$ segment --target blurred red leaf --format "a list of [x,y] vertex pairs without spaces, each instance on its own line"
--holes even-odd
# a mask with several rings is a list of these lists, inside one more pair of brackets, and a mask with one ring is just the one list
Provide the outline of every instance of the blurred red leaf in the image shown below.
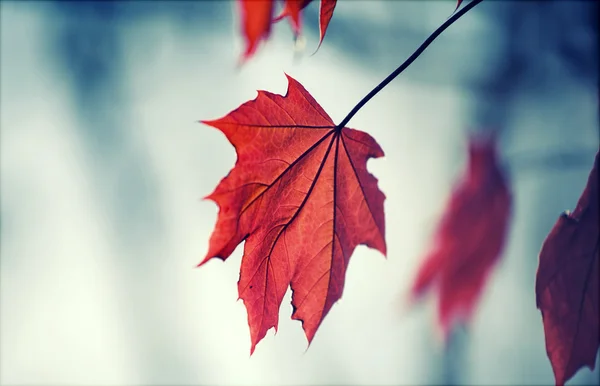
[[241,242],[245,240],[238,291],[247,309],[251,338],[251,352],[272,326],[277,329],[280,304],[289,284],[292,290],[293,319],[301,320],[309,343],[331,307],[342,295],[347,265],[355,247],[361,243],[386,254],[383,202],[386,196],[377,188],[377,179],[366,170],[367,159],[382,157],[384,152],[369,134],[348,128],[339,128],[300,83],[288,76],[289,87],[285,97],[260,90],[256,99],[245,103],[221,119],[203,122],[222,131],[235,148],[238,156],[235,166],[208,197],[220,206],[217,223],[210,239],[209,251],[200,265],[215,257],[225,260]]
[[536,303],[542,314],[546,343],[546,350],[554,372],[556,384],[562,385],[584,366],[594,369],[597,351],[600,345],[599,266],[599,246],[600,242],[598,172],[599,154],[597,153],[587,184],[573,213],[565,213],[560,216],[544,242],[541,249],[536,280]]
[[[281,15],[274,20],[275,22],[289,16],[291,20],[292,27],[294,31],[295,35],[299,35],[301,27],[300,16],[300,11],[308,5],[313,0],[286,0],[286,3]],[[338,0],[321,0],[319,17],[320,37],[318,46],[320,46],[325,36],[328,26],[333,14],[337,1]]]
[[[301,11],[313,0],[285,0],[284,8],[279,16],[274,19],[272,15],[274,2],[273,0],[240,0],[241,8],[241,16],[243,33],[246,39],[246,48],[243,56],[244,60],[250,58],[255,52],[258,44],[260,40],[267,39],[270,33],[271,23],[276,22],[288,17],[295,35],[299,35],[301,30]],[[337,0],[321,0],[320,9],[320,34],[319,47],[321,44],[325,35],[336,5]]]
[[301,10],[305,8],[313,0],[286,0],[285,3],[284,8],[279,16],[274,19],[273,22],[278,22],[286,17],[290,17],[290,22],[295,35],[299,35],[301,28]]
[[438,293],[438,326],[445,341],[454,321],[469,321],[491,270],[501,254],[507,235],[511,209],[511,196],[505,175],[497,163],[495,137],[474,137],[470,138],[468,166],[466,173],[452,194],[436,233],[435,244],[430,253],[425,257],[412,286],[411,295],[413,301],[418,299],[433,286]]
[[242,28],[242,32],[246,40],[246,48],[243,55],[244,60],[250,58],[255,52],[259,42],[269,36],[271,28],[274,0],[239,0]]

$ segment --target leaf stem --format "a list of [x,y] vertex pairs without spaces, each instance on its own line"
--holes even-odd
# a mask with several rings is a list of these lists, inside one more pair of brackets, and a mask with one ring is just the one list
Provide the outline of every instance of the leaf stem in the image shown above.
[[476,5],[484,0],[473,0],[452,16],[437,29],[423,42],[411,56],[380,83],[359,102],[337,126],[339,128],[343,128],[360,109],[371,99],[409,66],[413,61],[417,59],[434,40],[446,29]]

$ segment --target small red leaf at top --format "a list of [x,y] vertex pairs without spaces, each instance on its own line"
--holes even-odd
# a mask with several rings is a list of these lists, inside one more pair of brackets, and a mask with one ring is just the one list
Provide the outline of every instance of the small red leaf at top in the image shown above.
[[421,265],[411,290],[411,296],[413,301],[421,297],[429,288],[434,287],[438,294],[438,327],[445,342],[454,321],[469,321],[492,268],[499,258],[505,243],[511,211],[511,196],[505,175],[498,164],[495,148],[495,137],[472,137],[469,144],[468,170],[452,194],[436,234],[436,243]]
[[338,127],[300,83],[288,76],[288,91],[285,97],[260,90],[256,99],[245,103],[221,119],[203,122],[222,131],[235,148],[238,156],[235,166],[208,197],[220,206],[217,223],[210,239],[209,251],[200,265],[215,257],[225,260],[241,242],[245,240],[238,291],[247,309],[251,338],[251,352],[272,326],[277,329],[280,304],[289,284],[292,290],[293,319],[301,320],[309,344],[326,314],[342,294],[348,261],[356,246],[362,244],[386,253],[383,203],[386,196],[378,189],[377,179],[366,170],[367,159],[382,157],[384,152],[371,136],[361,131]]
[[301,26],[300,11],[306,7],[312,0],[286,0],[284,7],[280,15],[273,20],[273,22],[277,22],[281,20],[286,17],[290,17],[291,21],[292,28],[296,36],[300,34]]
[[593,370],[600,341],[599,255],[600,233],[598,174],[599,154],[597,153],[587,184],[573,212],[561,215],[543,243],[539,257],[539,264],[536,279],[536,303],[542,314],[546,343],[546,350],[554,372],[556,385],[562,385],[568,380],[582,367],[587,366]]
[[245,60],[252,56],[255,52],[260,41],[268,38],[271,29],[273,9],[273,0],[239,0],[242,27],[242,31],[246,41],[246,47],[242,58]]
[[333,15],[337,0],[321,0],[319,21],[320,33],[320,38],[317,50],[321,45],[325,36],[329,23]]
[[[300,15],[300,11],[306,7],[312,0],[286,0],[284,8],[281,14],[273,20],[276,22],[286,17],[290,17],[293,31],[296,36],[300,34],[301,26]],[[338,0],[321,0],[320,6],[319,19],[320,40],[317,49],[321,46],[334,11],[337,1]]]

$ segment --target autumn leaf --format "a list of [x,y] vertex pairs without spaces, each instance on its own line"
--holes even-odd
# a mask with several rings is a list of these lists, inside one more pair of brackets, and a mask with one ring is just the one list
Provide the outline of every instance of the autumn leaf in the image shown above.
[[279,16],[274,19],[273,22],[277,22],[289,16],[292,28],[296,36],[300,34],[301,26],[301,10],[305,8],[313,0],[286,0],[285,3],[284,8]]
[[436,233],[435,243],[431,251],[424,259],[411,289],[412,302],[418,300],[428,290],[434,286],[438,296],[438,327],[445,342],[454,322],[459,321],[465,322],[469,321],[492,268],[499,258],[505,242],[509,223],[511,208],[511,196],[505,175],[498,164],[495,148],[495,136],[488,137],[471,137],[469,145],[468,165],[466,173],[452,194]]
[[[271,24],[289,16],[292,28],[296,36],[300,35],[301,25],[301,12],[312,0],[286,0],[281,14],[273,20],[273,14],[274,0],[239,0],[241,13],[242,31],[246,41],[246,48],[243,55],[244,60],[249,59],[255,52],[260,41],[268,38],[271,30]],[[336,5],[337,0],[321,0],[320,11],[320,35],[319,46],[321,45]]]
[[240,242],[245,241],[237,292],[247,308],[251,339],[251,352],[272,326],[277,330],[279,308],[289,284],[292,290],[293,319],[301,320],[307,339],[311,342],[318,327],[332,306],[342,295],[346,271],[351,254],[357,245],[362,244],[386,253],[383,203],[386,196],[377,188],[377,179],[366,170],[367,159],[382,157],[384,152],[370,135],[353,129],[337,127],[328,115],[299,82],[287,76],[289,84],[286,97],[260,90],[256,99],[245,103],[221,119],[203,122],[222,131],[235,148],[238,156],[235,166],[207,198],[218,204],[219,208],[217,223],[210,239],[209,251],[200,265],[215,257],[226,260]]
[[321,0],[320,13],[319,20],[320,34],[320,38],[319,42],[318,47],[320,47],[322,43],[324,38],[330,21],[333,15],[337,0]]
[[[291,20],[292,28],[296,36],[300,34],[301,25],[300,18],[300,11],[306,7],[312,0],[286,0],[285,6],[282,12],[274,21],[275,22],[289,16]],[[319,21],[320,37],[317,49],[321,45],[326,33],[330,21],[333,15],[337,0],[321,0],[320,5]]]
[[546,348],[554,373],[556,385],[562,385],[568,380],[582,367],[587,366],[593,370],[595,365],[596,354],[600,345],[599,268],[599,246],[600,242],[598,172],[599,154],[597,153],[587,184],[573,213],[565,213],[560,216],[544,242],[539,257],[539,264],[536,279],[536,303],[542,314],[546,343]]
[[246,41],[246,47],[243,56],[243,60],[250,58],[255,52],[260,41],[268,38],[271,29],[273,9],[273,0],[239,0],[242,27],[242,31]]

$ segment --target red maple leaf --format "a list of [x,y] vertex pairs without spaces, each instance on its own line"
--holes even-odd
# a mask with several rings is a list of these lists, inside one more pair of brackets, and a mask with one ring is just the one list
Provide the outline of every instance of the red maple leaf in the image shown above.
[[[279,16],[274,19],[273,22],[277,22],[281,20],[286,17],[290,17],[290,22],[295,35],[299,35],[301,28],[301,10],[305,8],[313,0],[286,0],[285,3],[284,8]],[[323,7],[323,2],[320,6]],[[334,3],[337,0],[333,0]]]
[[[301,10],[305,8],[312,0],[286,0],[283,11],[277,18],[273,19],[273,12],[274,0],[240,0],[241,12],[242,31],[246,41],[246,48],[242,58],[245,60],[251,57],[255,52],[259,42],[269,37],[272,23],[281,20],[286,17],[290,17],[290,22],[295,35],[299,35],[301,28]],[[319,46],[321,45],[336,5],[337,0],[321,0],[320,13],[320,35]]]
[[588,181],[573,213],[564,213],[560,216],[544,242],[539,257],[539,264],[536,279],[536,303],[542,314],[546,343],[546,350],[554,372],[556,384],[562,385],[584,366],[594,369],[597,350],[600,346],[599,265],[599,246],[600,242],[598,172],[599,154],[597,153]]
[[288,76],[289,87],[285,97],[260,90],[256,99],[245,103],[221,119],[203,122],[222,131],[235,148],[238,156],[235,166],[208,197],[220,206],[217,223],[210,239],[209,251],[200,265],[215,257],[225,260],[241,242],[245,240],[238,291],[247,309],[251,338],[251,352],[272,326],[277,330],[279,307],[289,284],[292,290],[293,319],[301,320],[307,338],[310,344],[318,327],[332,306],[342,295],[347,265],[355,247],[361,243],[386,254],[383,202],[386,196],[377,188],[377,179],[366,170],[367,159],[382,157],[384,152],[371,136],[361,131],[338,127],[300,83]]
[[[274,23],[284,18],[290,16],[292,27],[296,36],[300,34],[301,27],[300,16],[300,11],[308,5],[313,0],[286,0],[285,6],[280,16],[274,19]],[[320,40],[317,49],[321,44],[325,36],[328,26],[333,14],[337,1],[338,0],[321,0],[319,18]]]
[[242,28],[242,32],[246,40],[246,48],[243,55],[244,60],[250,58],[255,52],[259,42],[264,39],[268,38],[271,29],[273,10],[273,0],[239,0]]
[[439,296],[438,303],[438,326],[445,341],[454,321],[469,322],[475,306],[483,289],[489,274],[501,254],[505,241],[509,223],[511,207],[511,195],[503,172],[498,165],[495,148],[495,137],[489,137],[472,137],[469,144],[469,156],[466,174],[453,192],[437,230],[435,244],[433,248],[423,261],[411,289],[411,296],[413,301],[419,298],[431,287],[435,286]]

